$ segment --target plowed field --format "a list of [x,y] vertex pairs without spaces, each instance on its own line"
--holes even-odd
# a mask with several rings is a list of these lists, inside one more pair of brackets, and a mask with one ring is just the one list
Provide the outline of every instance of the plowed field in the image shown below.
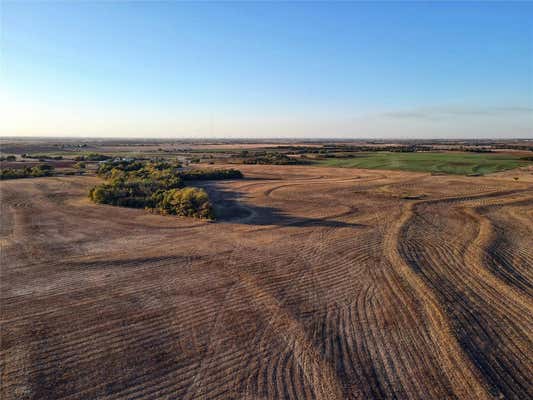
[[511,172],[482,177],[440,176],[418,173],[312,167],[242,166],[246,179],[204,184],[214,200],[219,218],[215,223],[150,214],[146,211],[91,204],[86,193],[99,179],[84,176],[24,179],[1,182],[1,399],[507,399],[533,399],[533,182],[531,172]]

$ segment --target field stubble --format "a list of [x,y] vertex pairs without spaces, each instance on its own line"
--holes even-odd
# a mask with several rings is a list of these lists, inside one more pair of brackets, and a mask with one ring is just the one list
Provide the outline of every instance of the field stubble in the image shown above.
[[[242,166],[246,180],[205,184],[221,217],[216,223],[154,215],[144,211],[91,204],[85,194],[98,179],[89,177],[55,177],[2,182],[1,244],[2,399],[162,399],[396,399],[524,399],[532,397],[532,236],[533,192],[529,174],[516,181],[504,173],[488,177],[431,176],[427,174],[311,167]],[[419,200],[406,199],[404,195],[425,195]]]

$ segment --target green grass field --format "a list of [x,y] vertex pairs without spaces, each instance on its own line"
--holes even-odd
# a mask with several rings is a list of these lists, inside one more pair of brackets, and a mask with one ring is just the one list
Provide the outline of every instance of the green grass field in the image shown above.
[[384,152],[376,152],[374,153],[358,153],[352,158],[333,158],[316,161],[316,164],[325,166],[355,168],[430,172],[465,175],[472,174],[488,174],[524,166],[532,162],[521,159],[517,156],[506,154],[482,153],[430,152],[406,153]]

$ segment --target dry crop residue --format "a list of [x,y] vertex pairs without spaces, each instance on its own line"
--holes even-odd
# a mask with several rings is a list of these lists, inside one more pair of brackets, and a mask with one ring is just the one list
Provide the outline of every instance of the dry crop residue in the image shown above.
[[41,178],[1,182],[1,399],[521,399],[533,398],[532,370],[533,186],[525,175],[516,181],[505,176],[480,177],[432,176],[426,174],[309,167],[243,166],[244,180],[203,184],[211,195],[221,218],[215,223],[156,215],[139,210],[92,204],[85,196],[97,178],[83,177]]

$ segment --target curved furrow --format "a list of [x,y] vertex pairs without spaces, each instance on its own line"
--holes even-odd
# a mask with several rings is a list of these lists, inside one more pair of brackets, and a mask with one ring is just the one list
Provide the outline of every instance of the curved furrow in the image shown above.
[[[108,353],[119,352],[126,348],[133,350],[137,348],[141,350],[150,346],[148,344],[158,341],[162,341],[166,339],[175,347],[176,340],[179,340],[179,333],[171,331],[170,328],[181,328],[180,320],[171,320],[169,315],[166,314],[159,317],[138,324],[140,328],[136,329],[135,325],[128,324],[128,332],[131,336],[125,337],[123,327],[116,328],[114,335],[106,335],[105,331],[96,336],[88,336],[76,347],[74,343],[68,342],[62,342],[60,347],[47,346],[47,350],[39,354],[39,358],[35,363],[35,368],[33,372],[46,375],[46,371],[52,369],[58,363],[67,366],[71,363],[84,362],[103,357]],[[208,319],[203,322],[196,321],[194,325],[188,327],[189,331],[194,330],[195,327],[206,323]],[[26,372],[22,369],[19,370],[15,369],[9,372],[9,375],[22,374]],[[106,353],[103,354],[99,348],[101,346],[105,347]]]
[[531,219],[520,215],[515,212],[533,204],[533,201],[517,201],[505,205],[505,207],[495,205],[487,207],[474,209],[481,219],[486,219],[487,223],[491,225],[493,232],[491,240],[486,243],[486,256],[484,261],[494,274],[498,275],[507,282],[517,287],[530,297],[533,295],[533,256],[530,239],[533,234],[531,227]]
[[[440,298],[446,309],[455,332],[463,348],[473,362],[482,372],[493,392],[500,392],[510,398],[523,398],[530,395],[531,386],[523,374],[527,374],[529,364],[524,364],[523,355],[528,353],[528,341],[523,341],[531,330],[524,326],[516,325],[520,319],[531,317],[531,312],[526,305],[528,300],[520,299],[520,294],[496,280],[482,266],[485,255],[484,248],[488,239],[490,226],[482,224],[470,240],[466,242],[464,248],[455,249],[446,245],[446,240],[427,240],[433,237],[444,236],[454,231],[450,223],[455,218],[451,212],[446,213],[446,219],[434,219],[433,224],[424,226],[423,220],[415,218],[419,214],[429,214],[426,203],[415,209],[415,217],[410,220],[416,232],[407,225],[403,232],[403,239],[399,244],[400,250],[405,259],[426,282]],[[471,310],[476,310],[476,319],[472,319]],[[501,324],[506,320],[505,329]],[[475,219],[470,209],[469,215]]]
[[[439,301],[439,297],[434,294],[432,286],[423,281],[417,273],[418,267],[414,268],[404,256],[403,245],[406,241],[405,232],[412,222],[414,215],[413,210],[415,203],[411,203],[404,210],[401,216],[385,238],[384,248],[387,256],[394,268],[394,272],[399,275],[398,280],[403,281],[409,297],[414,295],[413,301],[425,327],[422,332],[427,335],[428,340],[427,345],[432,346],[442,372],[453,385],[454,392],[458,397],[481,398],[486,398],[486,387],[478,374],[454,336],[450,321],[446,318],[446,311]],[[458,364],[464,367],[458,370]]]
[[364,398],[386,398],[386,393],[383,387],[383,384],[378,374],[375,363],[373,362],[370,350],[366,340],[367,334],[361,334],[367,330],[363,328],[363,311],[366,305],[373,297],[373,287],[369,285],[363,290],[360,293],[356,300],[349,309],[349,313],[348,328],[351,331],[349,336],[353,341],[353,347],[350,352],[351,356],[350,358],[357,361],[353,368],[360,368],[358,375],[361,383],[360,388],[364,395]]

